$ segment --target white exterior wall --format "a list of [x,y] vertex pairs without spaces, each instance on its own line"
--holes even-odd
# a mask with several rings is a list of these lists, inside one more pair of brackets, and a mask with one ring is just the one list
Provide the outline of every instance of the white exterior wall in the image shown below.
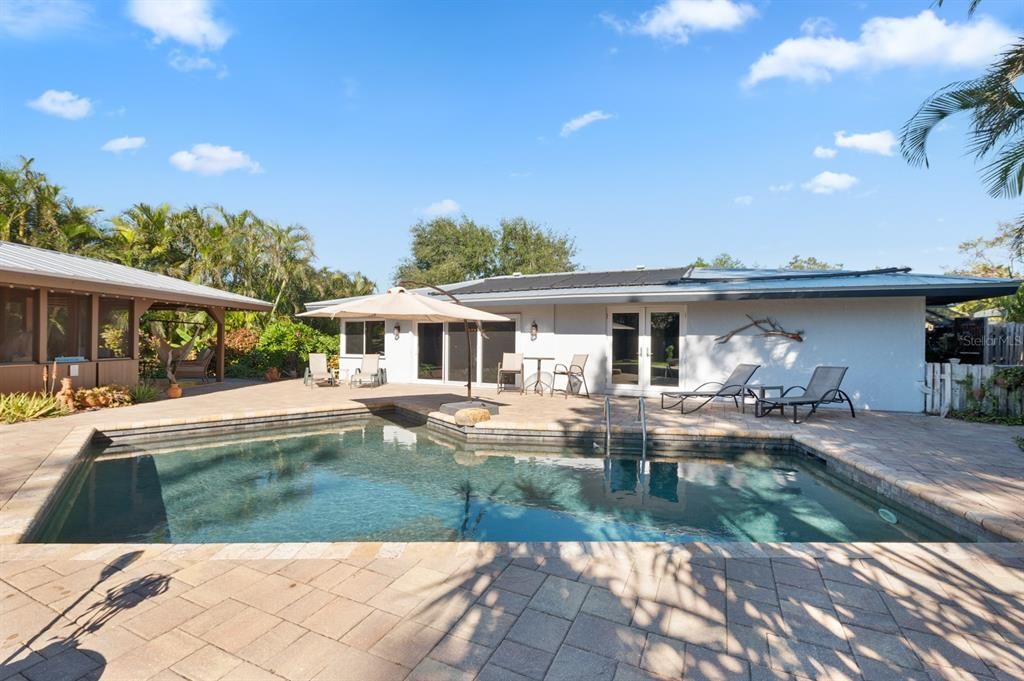
[[[924,354],[925,350],[924,298],[903,298],[761,301],[727,301],[689,304],[682,370],[684,387],[723,378],[737,362],[762,364],[752,381],[768,385],[806,385],[816,364],[850,367],[842,386],[859,409],[919,412],[923,409]],[[714,343],[714,338],[747,323],[746,313],[756,318],[773,317],[788,331],[803,330],[805,340],[801,343],[782,338],[756,336],[749,330],[723,344]]]
[[[788,386],[806,384],[816,364],[849,366],[843,387],[859,409],[919,412],[923,409],[922,384],[924,373],[924,301],[923,297],[761,301],[720,301],[680,304],[683,311],[680,372],[682,388],[692,388],[706,381],[721,380],[740,362],[762,364],[752,382]],[[601,304],[484,307],[501,315],[520,315],[515,349],[527,356],[547,356],[566,364],[574,353],[590,353],[585,373],[591,392],[606,391],[610,343],[607,333],[607,305]],[[417,347],[414,322],[401,322],[400,339],[393,338],[393,320],[385,325],[385,357],[382,361],[391,383],[416,383]],[[753,329],[742,332],[723,345],[713,339],[747,323],[747,313],[756,318],[774,317],[785,330],[803,330],[805,339],[802,343],[776,337],[761,337]],[[359,356],[342,355],[341,368],[350,370],[359,365]],[[530,326],[535,320],[539,330],[537,340],[530,340]],[[528,383],[536,369],[536,362],[526,362]],[[555,362],[546,360],[542,368],[547,375]]]

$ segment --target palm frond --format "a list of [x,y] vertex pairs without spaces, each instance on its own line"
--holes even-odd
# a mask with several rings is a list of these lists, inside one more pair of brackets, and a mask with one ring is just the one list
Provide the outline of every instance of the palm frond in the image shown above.
[[984,167],[982,177],[988,188],[989,194],[996,198],[1011,198],[1019,196],[1024,192],[1024,139],[1019,139],[1002,147],[996,157]]
[[928,137],[939,123],[954,114],[974,109],[983,103],[983,99],[978,90],[979,80],[952,83],[942,88],[928,98],[902,128],[900,135],[900,150],[906,161],[911,165],[928,167],[927,146]]

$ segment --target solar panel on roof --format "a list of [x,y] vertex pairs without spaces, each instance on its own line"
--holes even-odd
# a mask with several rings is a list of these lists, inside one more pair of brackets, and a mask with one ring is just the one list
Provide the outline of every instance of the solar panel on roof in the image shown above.
[[690,271],[689,267],[643,270],[631,270],[600,272],[574,272],[543,275],[533,275],[517,277],[501,277],[486,280],[458,288],[458,294],[511,292],[518,291],[572,288],[593,288],[627,286],[658,285],[671,283],[686,277]]

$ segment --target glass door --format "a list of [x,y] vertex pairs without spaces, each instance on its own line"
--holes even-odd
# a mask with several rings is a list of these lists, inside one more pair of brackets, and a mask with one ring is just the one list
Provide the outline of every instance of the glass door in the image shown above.
[[646,318],[648,334],[646,372],[646,387],[662,390],[677,388],[680,384],[680,361],[679,352],[680,348],[682,315],[680,310],[668,308],[646,308]]
[[684,318],[684,309],[680,307],[609,307],[608,322],[608,382],[612,393],[637,394],[675,389],[680,385],[680,350]]
[[613,387],[622,386],[628,390],[630,387],[639,388],[641,383],[641,324],[644,310],[628,310],[612,311],[610,315],[610,328],[609,332],[611,339],[610,366],[610,382]]

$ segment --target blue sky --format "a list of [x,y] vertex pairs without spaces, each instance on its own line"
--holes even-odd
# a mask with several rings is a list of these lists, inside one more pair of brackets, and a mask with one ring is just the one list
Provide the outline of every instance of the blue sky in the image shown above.
[[5,0],[0,5],[0,48],[7,66],[0,77],[0,161],[28,155],[75,199],[113,214],[137,201],[224,206],[311,229],[323,264],[349,271],[360,270],[385,285],[408,248],[408,228],[419,219],[447,210],[492,225],[502,216],[522,215],[576,238],[580,263],[589,269],[678,265],[726,251],[749,263],[775,267],[799,252],[854,267],[906,265],[928,272],[959,263],[956,245],[1018,215],[1019,204],[985,196],[974,160],[964,154],[965,120],[954,120],[933,136],[931,169],[910,168],[890,140],[926,96],[949,81],[978,75],[1000,45],[1024,28],[1024,4],[986,0],[972,21],[965,2],[843,2],[815,3],[708,0],[585,3],[115,2]]

